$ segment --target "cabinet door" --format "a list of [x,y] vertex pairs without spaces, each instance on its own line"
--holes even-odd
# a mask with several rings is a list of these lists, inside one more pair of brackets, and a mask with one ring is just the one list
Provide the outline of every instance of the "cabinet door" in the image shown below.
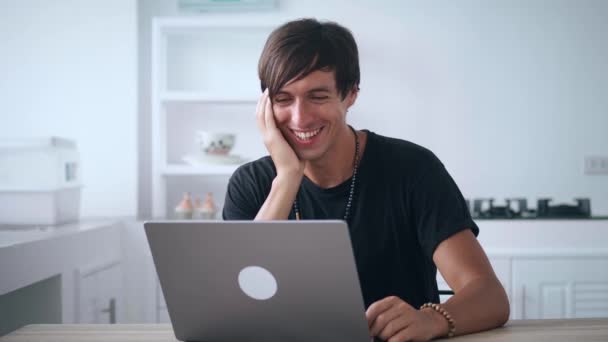
[[608,317],[608,257],[560,257],[558,258],[543,258],[517,259],[513,261],[513,281],[514,299],[512,307],[515,318],[522,319],[580,318],[595,317]]
[[99,321],[99,312],[98,308],[99,306],[97,294],[99,285],[94,274],[88,275],[81,275],[77,270],[76,275],[76,294],[75,303],[77,303],[75,322],[80,323],[93,323]]
[[101,323],[117,323],[121,321],[121,313],[123,300],[122,288],[122,274],[120,265],[115,266],[97,273],[97,278],[101,286],[98,293],[101,313],[100,317]]
[[116,323],[120,321],[120,309],[122,309],[122,271],[119,263],[111,263],[100,266],[89,268],[85,270],[81,269],[77,270],[76,283],[76,303],[78,303],[77,320],[80,323],[89,323],[93,324],[108,323]]

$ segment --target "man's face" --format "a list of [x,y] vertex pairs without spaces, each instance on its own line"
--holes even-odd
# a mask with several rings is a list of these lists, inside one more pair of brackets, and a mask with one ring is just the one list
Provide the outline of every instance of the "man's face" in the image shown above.
[[346,124],[345,119],[347,110],[355,101],[356,93],[351,90],[343,100],[336,88],[334,71],[325,71],[317,70],[298,80],[289,82],[272,98],[273,108],[277,125],[290,145],[301,160],[308,160],[313,161],[324,157],[329,150],[336,147],[335,143],[342,134],[351,134]]

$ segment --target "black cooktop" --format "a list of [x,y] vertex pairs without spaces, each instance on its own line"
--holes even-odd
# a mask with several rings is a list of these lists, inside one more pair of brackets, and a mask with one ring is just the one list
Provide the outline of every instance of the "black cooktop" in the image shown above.
[[474,219],[598,219],[596,218],[604,219],[601,217],[592,217],[590,198],[576,198],[573,203],[553,203],[552,199],[548,198],[541,198],[537,200],[535,208],[529,208],[527,199],[523,198],[508,198],[498,205],[493,198],[478,198],[471,201],[467,200],[467,204]]

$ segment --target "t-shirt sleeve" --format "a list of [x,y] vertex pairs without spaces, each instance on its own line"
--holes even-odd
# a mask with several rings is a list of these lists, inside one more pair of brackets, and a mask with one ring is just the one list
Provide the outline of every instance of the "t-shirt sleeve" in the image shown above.
[[410,201],[411,213],[414,218],[414,223],[417,233],[419,242],[427,256],[432,259],[433,253],[440,243],[454,234],[463,230],[470,229],[476,237],[479,233],[479,228],[472,219],[464,199],[458,187],[441,162],[431,153],[431,159],[425,171],[411,187]]
[[256,189],[259,185],[257,185],[254,178],[249,169],[240,166],[230,178],[227,189],[222,215],[223,220],[253,220],[257,214],[261,205],[258,200],[259,195]]

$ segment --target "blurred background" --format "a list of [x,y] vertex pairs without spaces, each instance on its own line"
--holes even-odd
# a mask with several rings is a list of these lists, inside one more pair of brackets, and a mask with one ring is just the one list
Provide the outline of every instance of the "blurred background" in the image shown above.
[[[608,316],[608,253],[601,241],[608,241],[608,58],[608,2],[600,0],[399,1],[395,0],[226,1],[138,0],[77,1],[5,0],[0,2],[0,152],[0,181],[5,229],[0,234],[0,320],[0,335],[29,322],[76,322],[97,321],[160,322],[169,320],[141,226],[141,220],[179,217],[186,197],[195,210],[220,217],[228,177],[240,164],[266,155],[254,122],[255,105],[260,92],[256,67],[263,43],[273,28],[288,20],[304,17],[335,21],[351,29],[360,48],[361,92],[346,121],[357,128],[412,141],[430,149],[440,158],[461,189],[482,229],[480,237],[513,301],[523,285],[538,287],[538,298],[560,298],[544,306],[514,306],[512,318]],[[200,135],[205,132],[231,134],[236,142],[225,154],[210,156],[203,151]],[[32,248],[32,260],[23,256],[32,240],[41,243],[48,237],[82,236],[87,235],[73,245]],[[571,298],[588,284],[598,285],[600,306],[589,308]],[[564,267],[574,271],[552,281],[558,287],[544,288],[547,279],[533,278],[537,271]],[[560,256],[564,264],[527,264],[517,261],[542,252]],[[58,172],[78,171],[72,182],[42,179],[46,173]],[[104,270],[110,270],[117,288],[108,292],[99,285]],[[44,219],[37,203],[65,208],[64,212]],[[569,257],[593,256],[583,267],[601,272],[576,273],[580,266]],[[48,265],[33,267],[46,255],[59,258]],[[72,189],[63,204],[57,198],[66,188]],[[50,309],[40,313],[40,301],[31,298],[42,298]],[[40,151],[38,157],[23,152],[25,147]],[[81,251],[78,246],[86,243],[99,247]],[[39,203],[23,195],[37,193]],[[78,262],[61,257],[72,252]]]

